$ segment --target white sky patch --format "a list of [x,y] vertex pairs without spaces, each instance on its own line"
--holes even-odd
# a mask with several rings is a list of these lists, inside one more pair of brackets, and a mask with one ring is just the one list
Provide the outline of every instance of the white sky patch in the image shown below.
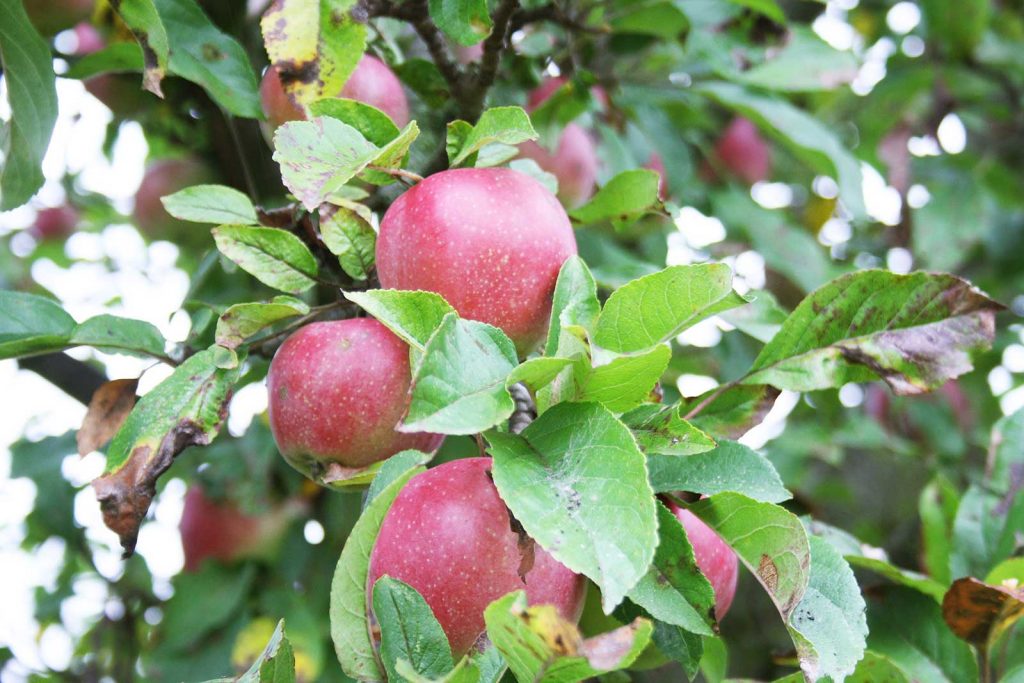
[[855,407],[861,405],[864,400],[864,393],[863,389],[859,384],[853,383],[847,383],[841,387],[838,393],[838,397],[842,405],[849,408]]
[[751,196],[756,203],[767,209],[780,209],[792,206],[794,193],[792,187],[788,184],[779,182],[775,183],[771,182],[757,182],[751,188]]
[[325,539],[325,531],[323,526],[316,520],[310,519],[305,524],[303,530],[305,540],[312,545],[318,545]]
[[925,206],[931,200],[931,195],[925,186],[918,184],[914,184],[908,188],[907,195],[907,202],[910,207],[914,209],[919,209]]
[[245,386],[236,392],[229,403],[229,415],[227,425],[229,432],[236,437],[244,434],[255,417],[266,411],[268,404],[268,396],[266,386],[263,382],[255,382]]
[[762,422],[748,431],[738,439],[739,442],[753,449],[760,449],[771,440],[778,437],[785,431],[786,419],[799,402],[800,393],[786,390],[780,394],[775,403]]
[[917,137],[911,137],[908,142],[908,149],[912,155],[919,157],[936,156],[941,155],[942,151],[937,140],[933,137],[928,135]]
[[1008,370],[1013,373],[1024,373],[1024,345],[1016,344],[1011,344],[1005,348],[1002,357],[1002,365]]
[[869,164],[862,162],[863,191],[867,214],[885,225],[893,226],[899,224],[902,206],[902,198],[897,190],[887,184],[881,174]]
[[852,238],[852,227],[849,222],[840,218],[831,218],[824,223],[818,233],[818,242],[825,246],[831,247],[846,243]]
[[901,50],[906,57],[914,58],[921,57],[924,53],[926,48],[926,44],[924,40],[918,36],[915,35],[905,36],[901,43]]
[[941,147],[944,151],[950,154],[958,154],[964,151],[967,141],[967,133],[962,121],[956,113],[949,113],[942,120],[937,129],[938,140]]
[[887,252],[886,259],[887,268],[894,273],[903,274],[909,273],[913,267],[913,256],[910,251],[902,247],[894,247]]
[[726,231],[724,225],[718,218],[704,214],[696,208],[687,206],[681,208],[674,222],[677,228],[684,236],[688,245],[697,249],[706,247],[724,240],[726,236]]
[[688,398],[699,396],[716,388],[719,384],[715,378],[709,376],[693,374],[683,374],[678,377],[676,382],[677,388],[683,397]]
[[1007,393],[1000,399],[1000,407],[1004,415],[1008,415],[1016,412],[1024,407],[1024,385]]
[[921,20],[921,13],[916,3],[904,1],[896,4],[891,7],[886,16],[886,21],[889,28],[896,34],[903,35],[908,33],[918,26]]
[[692,346],[700,348],[710,348],[716,346],[721,340],[722,332],[716,322],[716,318],[712,317],[702,321],[678,335],[676,339],[679,344],[685,346]]
[[839,191],[838,185],[833,178],[826,176],[816,176],[812,183],[812,189],[816,195],[826,199],[834,199],[838,197]]

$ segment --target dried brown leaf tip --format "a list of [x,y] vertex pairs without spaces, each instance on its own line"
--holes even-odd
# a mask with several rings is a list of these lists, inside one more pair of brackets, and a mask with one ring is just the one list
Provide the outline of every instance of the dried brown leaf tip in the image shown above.
[[959,637],[969,642],[980,645],[993,642],[1024,615],[1024,588],[1008,585],[991,585],[972,577],[965,577],[954,582],[944,597],[942,608],[943,616],[952,631]]
[[78,452],[83,456],[102,447],[111,440],[127,418],[135,404],[138,378],[113,380],[106,382],[95,391],[90,401],[86,415],[76,437]]

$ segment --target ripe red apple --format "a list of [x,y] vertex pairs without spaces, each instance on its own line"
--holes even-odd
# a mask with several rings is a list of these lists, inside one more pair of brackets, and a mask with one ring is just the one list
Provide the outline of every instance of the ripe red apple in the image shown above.
[[143,233],[152,239],[187,240],[191,239],[208,239],[209,231],[196,224],[182,222],[167,213],[160,198],[187,187],[209,181],[210,175],[207,169],[197,158],[189,157],[159,160],[148,165],[136,195],[133,216],[136,224]]
[[[544,170],[554,175],[558,181],[558,196],[570,208],[581,205],[593,194],[599,165],[596,146],[589,133],[576,123],[569,123],[562,132],[553,152],[534,141],[525,142],[519,146],[521,157],[532,159]],[[528,111],[536,109],[564,84],[565,79],[560,77],[547,80],[528,96]],[[598,99],[607,104],[607,97],[602,90],[595,88],[595,93],[599,92]]]
[[757,127],[750,120],[736,116],[728,125],[716,144],[715,153],[720,165],[748,184],[752,184],[766,179],[770,173],[772,162],[770,148],[758,131]]
[[30,20],[40,34],[47,37],[72,27],[76,24],[89,18],[93,10],[94,0],[28,0],[23,3]]
[[394,430],[408,409],[411,378],[408,346],[379,322],[370,317],[308,324],[290,336],[275,354],[267,378],[270,426],[279,449],[287,461],[304,473],[315,463],[334,462],[348,468],[365,467],[405,449],[436,450],[443,436],[426,433],[408,434]]
[[208,558],[227,563],[246,558],[259,556],[273,549],[295,513],[295,508],[287,505],[276,508],[266,515],[255,516],[245,514],[229,502],[216,502],[207,497],[199,485],[194,485],[187,491],[179,527],[185,559],[185,571],[196,571]]
[[[344,98],[357,100],[373,106],[387,114],[397,126],[404,127],[409,121],[408,101],[400,81],[385,63],[370,55],[364,55],[338,95]],[[304,112],[285,92],[278,69],[271,65],[265,72],[260,85],[261,103],[270,125],[275,128],[284,122],[305,119]]]
[[30,234],[39,241],[64,239],[76,230],[79,217],[78,212],[72,207],[65,205],[59,207],[40,209],[37,214],[35,222],[29,229]]
[[530,604],[553,604],[565,619],[578,620],[585,593],[585,580],[555,560],[539,546],[535,545],[533,561],[523,580],[518,573],[523,559],[516,533],[511,530],[511,516],[490,478],[491,458],[473,458],[451,461],[413,477],[401,491],[385,517],[370,557],[368,591],[381,576],[387,575],[408,583],[424,597],[449,639],[456,658],[469,651],[485,630],[483,612],[490,602],[510,592],[525,589]]
[[88,55],[97,52],[105,47],[105,41],[98,29],[88,22],[80,22],[74,28],[76,41],[73,55]]
[[696,562],[701,571],[712,585],[715,593],[715,613],[718,620],[723,618],[731,606],[736,590],[738,574],[738,559],[735,553],[711,528],[692,513],[669,502],[668,506],[682,524],[693,548]]
[[529,176],[506,168],[465,168],[433,174],[404,193],[390,206],[381,223],[376,255],[379,278],[383,288],[435,291],[441,295],[464,317],[501,327],[523,355],[535,347],[545,334],[558,272],[565,260],[576,253],[575,237],[564,209],[545,187]]

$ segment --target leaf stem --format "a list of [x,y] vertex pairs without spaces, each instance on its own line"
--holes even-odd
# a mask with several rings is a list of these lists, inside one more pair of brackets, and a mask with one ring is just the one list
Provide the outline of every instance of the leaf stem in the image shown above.
[[423,181],[424,177],[411,171],[398,168],[391,168],[369,164],[368,169],[390,175],[405,181],[412,181],[407,184],[414,184]]

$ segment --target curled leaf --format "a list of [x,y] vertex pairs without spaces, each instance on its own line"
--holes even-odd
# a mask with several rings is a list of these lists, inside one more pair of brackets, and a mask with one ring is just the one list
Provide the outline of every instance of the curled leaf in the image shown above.
[[129,415],[136,402],[136,393],[138,378],[107,381],[95,391],[89,404],[86,415],[76,437],[78,452],[83,456],[103,446],[115,435]]

